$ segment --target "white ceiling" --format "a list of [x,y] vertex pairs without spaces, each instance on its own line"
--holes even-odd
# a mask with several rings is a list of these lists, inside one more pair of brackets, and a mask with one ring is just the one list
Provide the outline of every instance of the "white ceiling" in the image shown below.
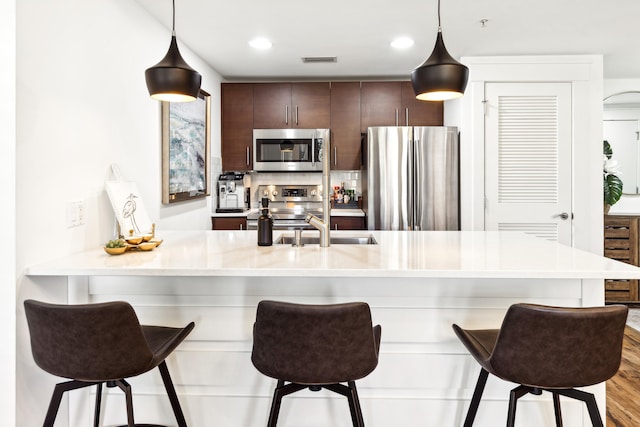
[[[423,62],[432,50],[437,30],[437,0],[233,0],[229,1],[201,0],[176,0],[176,31],[180,43],[185,43],[224,78],[231,80],[341,78],[408,78],[412,70]],[[603,54],[605,78],[640,78],[640,0],[442,0],[441,11],[444,41],[450,53],[458,59],[462,56],[576,54]],[[168,28],[167,47],[169,43],[172,10],[170,0],[135,0]],[[268,37],[274,45],[269,51],[256,51],[248,45],[248,41],[258,36]],[[416,40],[413,47],[399,52],[388,44],[397,36],[407,36]],[[302,64],[302,56],[337,56],[337,63]],[[488,20],[484,29],[480,22],[483,18]],[[165,54],[158,51],[158,61]]]

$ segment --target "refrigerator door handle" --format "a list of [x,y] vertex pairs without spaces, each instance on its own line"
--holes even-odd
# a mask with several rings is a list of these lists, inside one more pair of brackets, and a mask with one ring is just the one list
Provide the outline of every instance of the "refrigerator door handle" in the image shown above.
[[[414,230],[419,230],[420,226],[418,220],[419,216],[419,212],[418,212],[421,201],[420,192],[420,183],[417,177],[421,174],[421,166],[419,162],[420,156],[419,158],[420,142],[419,138],[415,138],[413,141],[413,169],[412,173],[413,181],[413,188],[412,197],[413,205],[412,228]],[[414,128],[414,133],[417,134],[416,130]]]

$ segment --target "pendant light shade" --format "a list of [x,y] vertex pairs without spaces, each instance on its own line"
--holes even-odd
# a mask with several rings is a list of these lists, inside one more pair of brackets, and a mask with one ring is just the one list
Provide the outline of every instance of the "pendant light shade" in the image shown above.
[[468,79],[468,68],[454,59],[448,52],[444,44],[440,24],[440,1],[438,0],[438,30],[436,42],[433,51],[427,60],[420,66],[413,70],[411,77],[412,84],[416,98],[420,100],[433,101],[446,100],[461,97],[465,91]]
[[151,97],[160,101],[179,102],[185,102],[192,101],[196,99],[200,90],[202,76],[187,64],[182,57],[178,48],[175,32],[175,0],[173,3],[173,25],[171,43],[166,55],[160,62],[145,71],[145,77],[148,90]]

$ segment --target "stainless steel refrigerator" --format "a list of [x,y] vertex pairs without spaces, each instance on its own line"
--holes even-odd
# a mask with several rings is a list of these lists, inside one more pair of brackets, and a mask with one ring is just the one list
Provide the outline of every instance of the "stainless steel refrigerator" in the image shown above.
[[438,127],[369,127],[363,150],[363,207],[366,213],[368,229],[373,230],[459,230],[459,135],[456,127]]

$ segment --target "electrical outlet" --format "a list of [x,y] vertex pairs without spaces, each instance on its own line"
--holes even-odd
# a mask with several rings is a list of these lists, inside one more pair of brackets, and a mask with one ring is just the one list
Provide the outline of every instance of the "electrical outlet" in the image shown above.
[[79,226],[85,224],[85,209],[83,200],[76,200],[67,202],[67,227],[70,228]]

